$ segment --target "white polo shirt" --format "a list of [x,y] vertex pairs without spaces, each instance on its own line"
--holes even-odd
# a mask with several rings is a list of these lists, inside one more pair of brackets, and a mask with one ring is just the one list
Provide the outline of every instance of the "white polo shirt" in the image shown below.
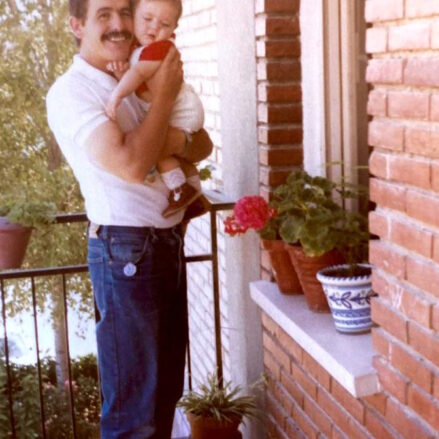
[[[169,190],[156,172],[154,183],[137,184],[128,182],[108,172],[90,159],[85,146],[86,141],[94,130],[101,124],[110,120],[105,112],[105,106],[117,82],[113,77],[90,65],[77,54],[72,65],[52,86],[46,98],[48,122],[63,153],[79,183],[81,192],[85,200],[87,216],[92,222],[102,225],[136,226],[136,227],[151,226],[162,228],[172,227],[182,220],[183,211],[164,219],[161,214],[168,204]],[[131,131],[140,123],[143,113],[135,96],[131,95],[125,98],[118,109],[117,121],[123,133]]]

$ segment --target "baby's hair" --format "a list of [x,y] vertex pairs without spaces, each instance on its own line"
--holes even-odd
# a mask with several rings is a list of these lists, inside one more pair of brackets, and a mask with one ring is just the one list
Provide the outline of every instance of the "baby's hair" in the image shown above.
[[177,14],[177,23],[180,18],[182,14],[182,0],[130,0],[133,11],[135,10],[140,1],[147,1],[145,2],[154,1],[165,2],[173,4],[175,6]]

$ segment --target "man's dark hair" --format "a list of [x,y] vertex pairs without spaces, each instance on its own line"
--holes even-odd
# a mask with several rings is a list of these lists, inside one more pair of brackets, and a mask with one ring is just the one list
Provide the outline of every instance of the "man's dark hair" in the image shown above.
[[88,0],[69,0],[69,15],[79,19],[85,19],[87,14],[88,6]]

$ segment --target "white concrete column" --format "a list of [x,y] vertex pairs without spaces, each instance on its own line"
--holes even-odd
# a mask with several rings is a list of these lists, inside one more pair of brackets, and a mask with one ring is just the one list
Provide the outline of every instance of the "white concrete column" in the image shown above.
[[[218,34],[218,61],[221,108],[221,122],[222,168],[225,193],[235,199],[246,194],[258,194],[258,186],[257,100],[255,35],[254,34],[255,23],[254,0],[217,0]],[[262,355],[262,336],[260,314],[249,293],[249,282],[260,277],[260,262],[259,237],[248,234],[243,238],[226,238],[225,250],[226,264],[226,276],[225,283],[228,294],[228,306],[230,350],[231,378],[233,382],[244,386],[258,378],[263,370]],[[245,439],[264,438],[263,423],[248,423],[244,433]]]

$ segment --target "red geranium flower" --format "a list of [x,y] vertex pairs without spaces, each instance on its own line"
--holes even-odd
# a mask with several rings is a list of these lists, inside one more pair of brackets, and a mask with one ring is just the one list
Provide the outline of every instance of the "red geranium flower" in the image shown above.
[[275,209],[269,207],[265,199],[261,196],[244,196],[236,202],[233,213],[226,218],[224,222],[225,226],[225,232],[232,236],[239,234],[244,233],[249,229],[255,229],[257,232],[263,229],[267,222],[276,215]]

